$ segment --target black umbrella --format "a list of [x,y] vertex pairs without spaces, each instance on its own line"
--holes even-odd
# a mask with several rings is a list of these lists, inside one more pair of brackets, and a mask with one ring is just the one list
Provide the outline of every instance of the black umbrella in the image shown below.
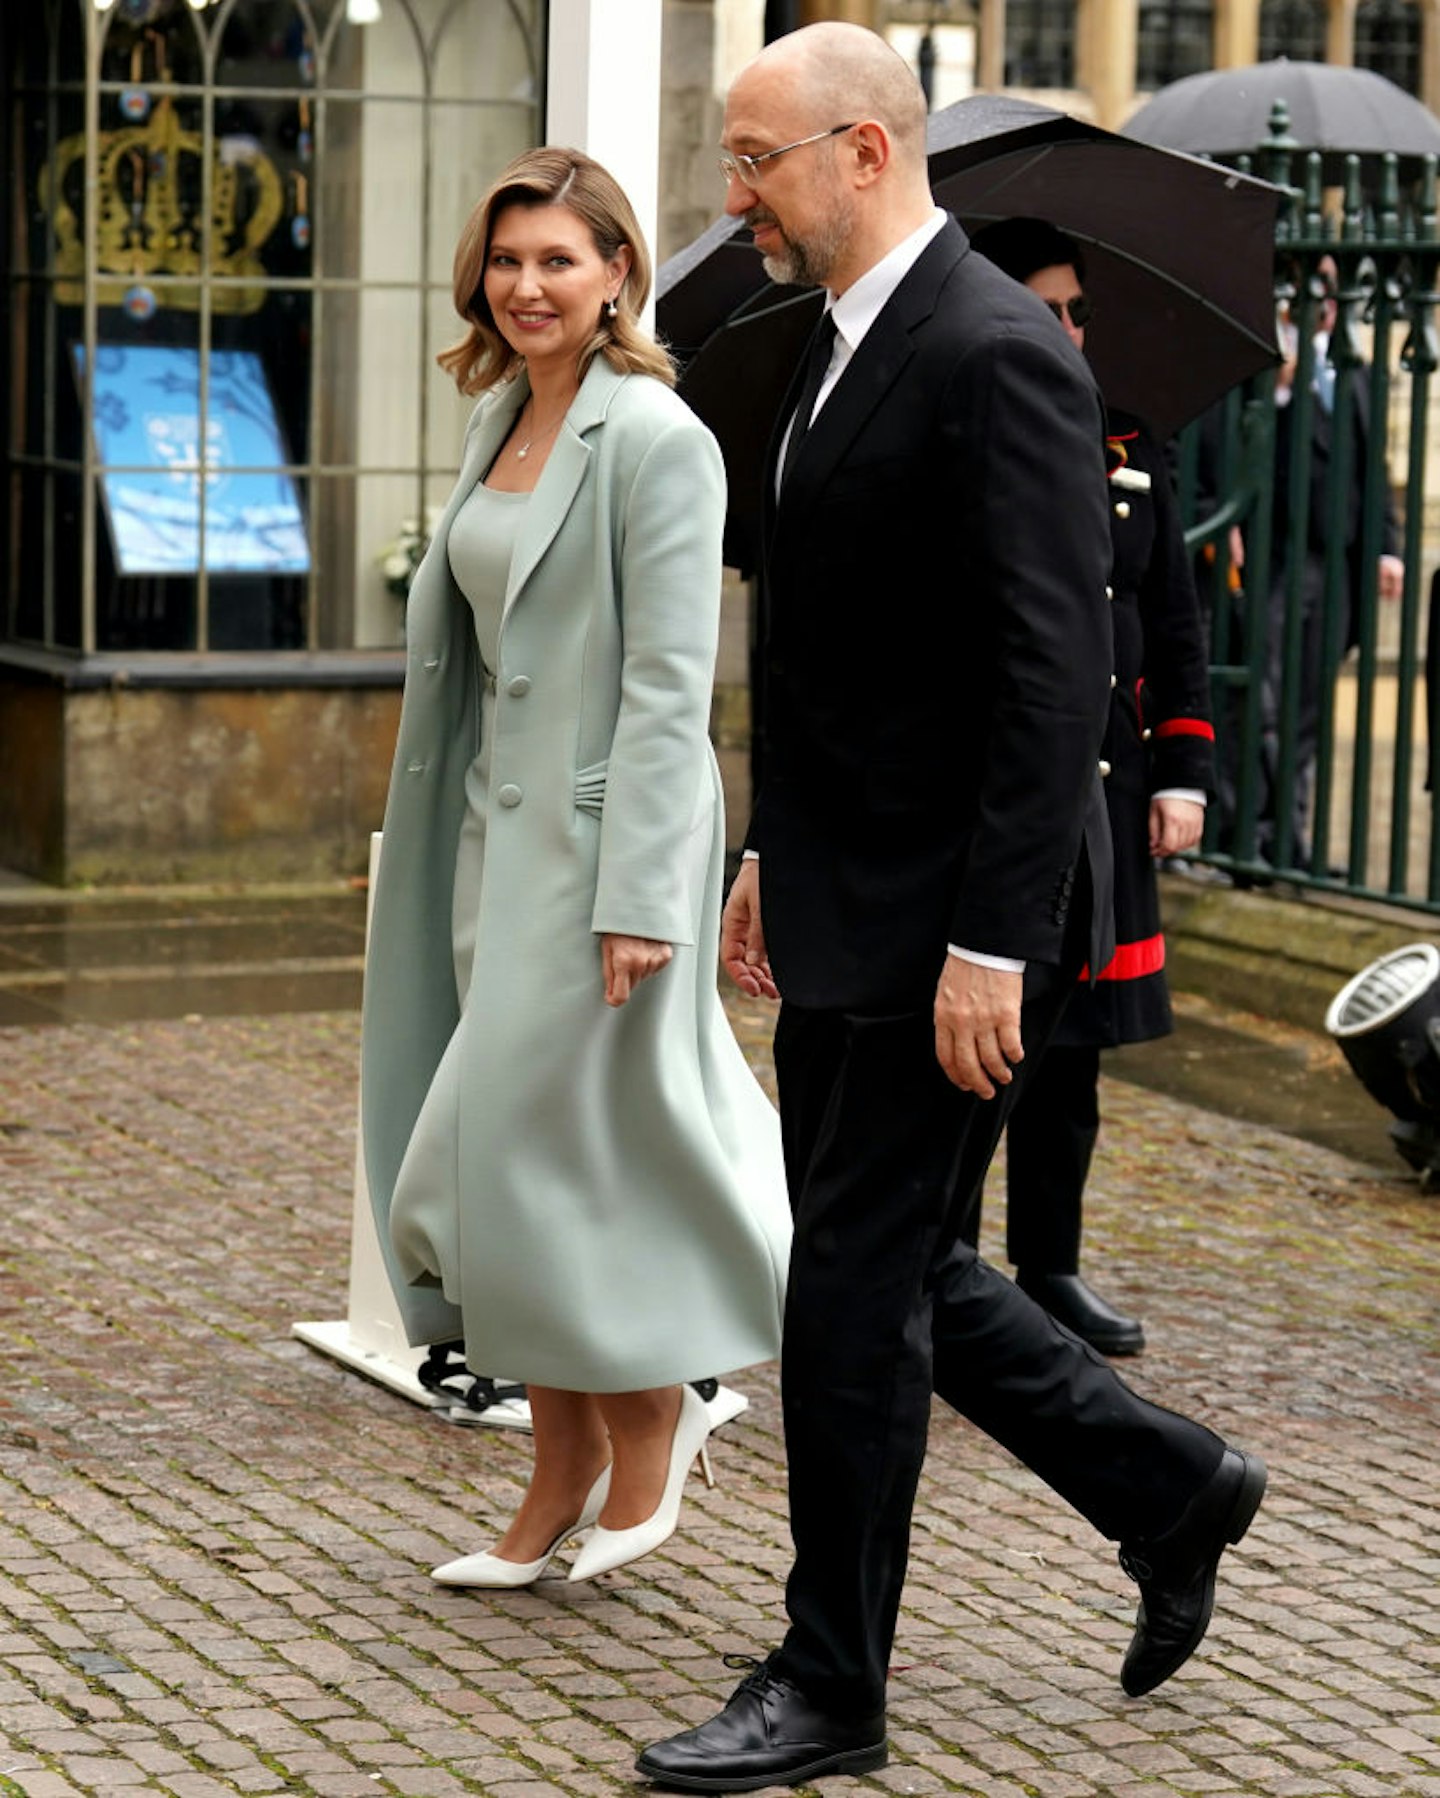
[[[1272,262],[1278,190],[1262,182],[1112,134],[1050,108],[1005,96],[975,96],[933,115],[927,128],[931,182],[938,200],[968,228],[1020,214],[1046,218],[1084,243],[1095,320],[1087,331],[1087,352],[1108,402],[1144,417],[1167,436],[1239,381],[1275,360]],[[821,302],[818,292],[770,286],[748,235],[734,220],[721,220],[659,270],[657,326],[686,363],[680,390],[716,433],[726,456],[732,494],[729,555],[743,568],[753,565],[760,464],[779,404]]]
[[1156,146],[1231,159],[1254,152],[1268,139],[1273,104],[1283,100],[1288,112],[1288,136],[1302,151],[1322,151],[1324,180],[1333,185],[1343,180],[1343,157],[1352,152],[1372,162],[1388,151],[1400,157],[1402,177],[1414,177],[1420,157],[1440,154],[1440,120],[1417,100],[1380,74],[1363,69],[1281,58],[1254,65],[1200,73],[1169,84],[1137,111],[1124,128],[1125,135]]

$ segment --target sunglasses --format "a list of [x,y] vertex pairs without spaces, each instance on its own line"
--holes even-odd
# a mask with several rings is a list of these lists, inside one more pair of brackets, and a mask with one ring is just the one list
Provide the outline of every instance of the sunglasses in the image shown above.
[[1083,294],[1066,302],[1047,300],[1043,303],[1063,325],[1067,310],[1071,326],[1077,330],[1082,329],[1094,318],[1094,304]]

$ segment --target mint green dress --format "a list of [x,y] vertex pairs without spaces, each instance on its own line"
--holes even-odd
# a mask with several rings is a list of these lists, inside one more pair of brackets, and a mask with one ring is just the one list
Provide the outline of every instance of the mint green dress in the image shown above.
[[[719,772],[706,734],[718,622],[725,477],[714,441],[673,392],[648,377],[619,375],[596,358],[528,498],[477,488],[526,396],[525,378],[486,397],[473,419],[459,481],[409,595],[406,686],[375,891],[365,987],[361,1099],[367,1174],[381,1245],[410,1342],[463,1339],[472,1370],[563,1389],[616,1393],[728,1373],[778,1354],[790,1225],[776,1115],[735,1042],[719,1000],[717,958],[724,838]],[[610,932],[669,942],[674,959],[618,1009],[604,1005],[600,938]]]

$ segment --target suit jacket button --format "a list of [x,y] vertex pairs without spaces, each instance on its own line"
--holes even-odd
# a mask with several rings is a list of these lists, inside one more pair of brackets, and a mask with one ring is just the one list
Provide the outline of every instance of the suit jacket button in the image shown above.
[[517,785],[507,783],[499,788],[496,795],[498,803],[503,807],[509,809],[519,806],[523,797],[521,788]]
[[1098,763],[1099,772],[1102,778],[1108,777],[1112,770],[1111,763],[1107,760],[1101,759]]
[[1144,728],[1141,733],[1142,741],[1148,741],[1152,739],[1153,731],[1149,728]]
[[1118,678],[1113,672],[1110,678],[1110,689],[1113,691],[1116,687],[1118,683]]
[[1115,596],[1113,586],[1107,584],[1104,589],[1104,596],[1109,601],[1113,601]]
[[1115,504],[1114,511],[1116,516],[1122,520],[1126,519],[1130,516],[1131,508],[1129,502],[1124,500],[1120,500]]

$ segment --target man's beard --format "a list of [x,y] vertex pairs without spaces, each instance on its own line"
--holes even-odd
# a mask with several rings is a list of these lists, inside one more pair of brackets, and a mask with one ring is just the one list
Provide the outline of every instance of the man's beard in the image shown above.
[[771,224],[780,235],[782,247],[763,254],[762,266],[767,277],[776,284],[809,287],[825,286],[850,229],[850,209],[841,203],[827,217],[825,223],[806,239],[792,238],[766,208],[758,206],[746,215],[746,225]]

